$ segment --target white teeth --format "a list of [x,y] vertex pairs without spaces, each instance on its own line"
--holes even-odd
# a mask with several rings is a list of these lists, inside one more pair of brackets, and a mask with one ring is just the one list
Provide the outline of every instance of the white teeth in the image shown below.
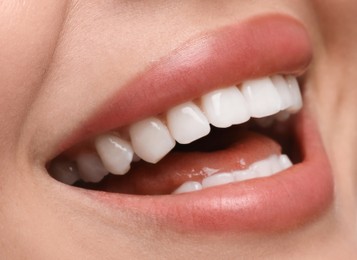
[[254,176],[252,171],[249,169],[245,169],[247,170],[242,170],[234,171],[232,174],[235,181],[236,182],[247,180],[257,177],[255,176]]
[[256,177],[263,177],[270,176],[272,173],[272,168],[270,164],[269,160],[263,160],[252,164],[249,168],[253,173]]
[[210,132],[210,127],[207,119],[197,105],[192,102],[188,102],[170,109],[167,113],[167,121],[168,127],[172,135],[176,141],[182,144],[187,144],[200,138],[206,135]]
[[199,182],[191,182],[191,181],[183,183],[180,187],[176,189],[173,193],[177,194],[178,193],[189,192],[193,191],[207,188],[235,182],[239,182],[247,180],[265,177],[271,176],[284,170],[292,166],[292,164],[288,156],[283,154],[284,155],[272,155],[260,161],[258,161],[250,165],[247,169],[234,171],[229,173],[217,173],[203,179],[201,187]]
[[167,127],[157,118],[152,117],[131,125],[129,131],[132,145],[135,152],[139,157],[148,162],[152,163],[156,163],[166,155],[175,145],[175,141],[172,137]]
[[292,166],[293,165],[291,161],[287,155],[283,154],[282,155],[281,154],[279,158],[280,162],[281,166],[282,164],[283,169],[286,169]]
[[239,124],[243,123],[249,120],[250,116],[245,99],[237,87],[234,86],[222,89],[213,91],[201,97],[201,103],[202,109],[207,117],[209,122],[213,125],[217,127],[228,127],[232,125]]
[[[280,156],[276,155],[272,155],[267,159],[270,161],[270,165],[272,172],[272,174],[274,174],[292,166],[292,164],[288,167],[284,167],[283,163],[281,162],[280,158],[281,154]],[[283,155],[287,158],[289,157],[287,155]]]
[[284,110],[292,106],[293,104],[293,97],[291,92],[288,87],[288,84],[284,77],[280,75],[274,75],[276,76],[272,76],[271,79],[280,96],[281,100],[281,110]]
[[104,176],[108,174],[108,172],[104,167],[100,159],[96,154],[89,152],[81,152],[77,157],[77,165],[79,170],[79,174],[82,180],[86,181],[87,182],[97,182],[101,181]]
[[286,76],[286,80],[290,91],[292,96],[292,106],[288,109],[290,113],[291,112],[296,112],[302,108],[303,104],[298,82],[296,78],[292,76]]
[[215,174],[211,176],[207,177],[202,180],[202,188],[206,188],[216,186],[230,183],[234,182],[234,178],[232,174],[230,173],[218,173],[220,174]]
[[201,190],[202,189],[202,185],[198,182],[190,181],[184,183],[176,189],[173,193],[174,194],[178,194],[190,192],[195,191]]
[[248,105],[251,116],[254,117],[259,118],[272,115],[280,111],[281,105],[281,99],[279,94],[277,90],[274,86],[270,78],[266,77],[261,79],[251,80],[245,81],[242,85],[242,92],[245,98]]
[[74,184],[75,182],[79,180],[79,175],[77,167],[75,163],[65,160],[54,160],[52,163],[49,171],[52,177],[61,182],[70,185]]
[[102,160],[104,166],[110,173],[118,175],[122,175],[128,172],[133,158],[133,151],[130,143],[122,139],[115,135],[111,134],[107,134],[98,137],[95,141],[95,146],[99,155]]
[[[94,153],[85,152],[77,157],[77,171],[76,164],[55,159],[50,167],[51,174],[54,178],[68,184],[73,184],[81,177],[84,181],[93,182],[98,182],[109,172],[121,176],[129,171],[131,163],[143,160],[150,163],[158,163],[175,145],[175,141],[182,144],[188,144],[210,133],[210,124],[218,127],[225,128],[248,121],[252,116],[261,127],[270,127],[275,121],[286,121],[291,114],[301,109],[302,105],[302,99],[297,79],[293,76],[286,76],[276,75],[274,76],[244,81],[240,87],[232,86],[212,91],[202,96],[198,101],[200,107],[193,102],[187,102],[172,108],[166,112],[166,122],[156,117],[151,117],[135,123],[120,130],[120,137],[111,133],[105,134],[96,138],[95,145],[99,157]],[[258,162],[246,170],[232,173],[216,174],[204,179],[203,188],[220,183],[238,181],[265,176],[289,167],[293,164],[285,154],[280,156],[272,158],[270,163]],[[182,190],[198,189],[197,183],[193,182],[183,186]]]

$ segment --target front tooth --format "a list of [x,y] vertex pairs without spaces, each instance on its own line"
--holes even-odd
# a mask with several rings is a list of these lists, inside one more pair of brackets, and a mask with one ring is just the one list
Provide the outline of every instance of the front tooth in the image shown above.
[[191,181],[187,181],[177,188],[173,193],[174,194],[178,194],[190,192],[201,190],[202,190],[202,185],[198,182]]
[[55,159],[51,164],[49,171],[50,175],[57,180],[63,183],[70,185],[74,184],[75,182],[79,180],[79,175],[77,167],[75,163],[67,160],[63,160]]
[[98,182],[102,180],[104,176],[108,174],[108,172],[104,167],[100,159],[96,154],[89,152],[82,152],[77,156],[76,161],[78,166],[80,178],[86,182]]
[[207,117],[209,122],[213,125],[217,127],[228,127],[235,124],[240,124],[245,122],[249,120],[250,116],[245,99],[236,86],[230,87],[214,91],[213,91],[201,97],[201,105],[204,112]]
[[242,85],[241,89],[244,97],[245,97],[251,116],[254,117],[259,118],[267,116],[272,115],[280,111],[281,105],[281,99],[277,90],[274,86],[270,78],[266,77],[261,79],[251,80],[245,81]]
[[288,86],[288,84],[284,77],[280,75],[274,75],[276,76],[272,76],[271,79],[280,96],[281,100],[281,110],[284,110],[293,105],[293,97],[291,92]]
[[95,146],[105,168],[110,172],[117,175],[122,175],[128,172],[130,168],[130,164],[133,158],[133,150],[129,142],[126,141],[113,134],[107,134],[98,137],[95,141]]
[[168,153],[175,145],[175,141],[172,137],[167,127],[157,118],[152,117],[136,123],[130,126],[129,131],[132,145],[135,152],[139,157],[148,162],[152,163],[156,163]]
[[206,135],[210,132],[210,127],[207,119],[197,105],[192,102],[188,102],[170,109],[167,113],[167,124],[171,134],[177,142],[183,144],[187,144],[202,137]]
[[292,96],[292,105],[288,110],[291,112],[295,112],[299,111],[302,107],[303,105],[302,98],[298,82],[295,76],[286,76],[286,80],[290,91]]
[[220,174],[215,174],[211,176],[207,177],[202,180],[202,187],[203,189],[206,188],[221,185],[234,182],[234,178],[232,174],[230,173],[218,173]]

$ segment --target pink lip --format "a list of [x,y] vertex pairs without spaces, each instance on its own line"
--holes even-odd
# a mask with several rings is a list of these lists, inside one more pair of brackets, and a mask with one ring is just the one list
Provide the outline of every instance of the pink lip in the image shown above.
[[[168,57],[161,60],[131,82],[117,93],[69,139],[64,143],[62,149],[84,138],[115,128],[121,127],[145,117],[161,113],[176,104],[195,98],[212,89],[233,84],[238,84],[246,79],[275,74],[299,74],[308,66],[312,55],[310,42],[304,27],[298,22],[290,17],[279,15],[268,15],[259,17],[203,35],[187,43]],[[300,115],[296,129],[299,142],[304,155],[303,162],[275,176],[211,188],[198,192],[173,196],[139,196],[84,190],[79,191],[115,211],[130,212],[174,229],[196,231],[265,231],[269,230],[274,231],[294,227],[318,216],[331,204],[333,197],[333,187],[330,167],[315,124],[306,112]]]

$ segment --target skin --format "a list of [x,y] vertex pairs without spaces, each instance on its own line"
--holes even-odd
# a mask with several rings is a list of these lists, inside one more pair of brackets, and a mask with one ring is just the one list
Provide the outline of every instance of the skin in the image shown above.
[[[246,258],[253,259],[267,258],[280,259],[332,259],[356,256],[357,228],[356,222],[357,188],[356,175],[357,129],[357,94],[356,81],[357,53],[355,47],[357,39],[357,6],[353,0],[335,1],[241,1],[237,0],[187,1],[93,1],[8,0],[0,2],[0,166],[0,259],[165,259],[169,258],[188,259]],[[44,168],[48,147],[53,147],[56,142],[76,127],[117,90],[152,62],[164,56],[181,44],[199,33],[231,24],[257,13],[277,12],[291,15],[303,23],[311,36],[314,52],[314,58],[306,77],[307,89],[305,99],[315,116],[332,166],[335,185],[334,201],[331,209],[315,221],[290,232],[275,235],[249,234],[182,234],[147,225],[143,222],[139,225],[123,213],[118,213],[118,220],[115,224],[106,220],[105,213],[97,216],[88,200],[79,202],[75,194],[61,192],[61,185],[47,185],[49,177]]]

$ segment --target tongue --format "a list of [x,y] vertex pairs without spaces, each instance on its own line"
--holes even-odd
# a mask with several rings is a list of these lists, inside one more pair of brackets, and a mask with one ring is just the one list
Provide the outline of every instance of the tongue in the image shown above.
[[225,137],[226,140],[230,140],[230,146],[220,150],[205,152],[192,151],[188,152],[176,151],[170,152],[166,157],[156,164],[150,164],[143,161],[134,164],[129,172],[123,176],[119,176],[109,175],[100,185],[99,190],[111,192],[131,194],[148,195],[170,194],[174,190],[183,183],[187,181],[200,181],[205,177],[214,173],[227,172],[244,169],[252,163],[263,159],[272,154],[280,154],[282,148],[275,141],[265,136],[251,132],[241,133],[232,140],[231,136]]

